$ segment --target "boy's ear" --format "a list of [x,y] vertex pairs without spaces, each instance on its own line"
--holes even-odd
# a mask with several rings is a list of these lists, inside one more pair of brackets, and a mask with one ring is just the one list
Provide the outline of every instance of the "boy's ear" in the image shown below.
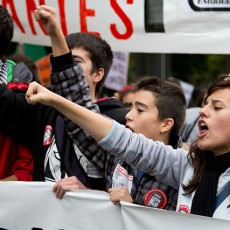
[[173,129],[174,123],[174,119],[172,118],[168,118],[164,120],[162,124],[161,132],[163,133],[171,131],[172,127]]
[[103,68],[99,68],[95,73],[93,80],[94,83],[98,83],[99,82],[103,79],[104,75],[104,69]]

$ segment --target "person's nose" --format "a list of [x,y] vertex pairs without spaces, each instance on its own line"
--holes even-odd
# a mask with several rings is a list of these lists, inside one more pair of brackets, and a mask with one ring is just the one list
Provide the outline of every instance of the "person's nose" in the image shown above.
[[200,117],[203,118],[203,117],[207,116],[208,112],[208,109],[206,104],[205,106],[201,108],[200,113]]
[[133,115],[133,109],[132,109],[126,114],[125,119],[126,117],[126,121],[131,121],[133,118],[132,119]]

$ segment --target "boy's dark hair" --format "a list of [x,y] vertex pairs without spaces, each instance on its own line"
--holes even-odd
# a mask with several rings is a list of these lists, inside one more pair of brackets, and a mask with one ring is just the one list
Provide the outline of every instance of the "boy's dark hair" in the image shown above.
[[103,79],[99,82],[98,83],[96,87],[96,95],[100,94],[101,91],[105,80],[111,67],[113,59],[113,53],[110,46],[106,41],[99,37],[95,35],[85,33],[81,33],[79,32],[77,33],[73,33],[66,36],[66,41],[69,48],[70,49],[77,48],[81,48],[84,50],[89,52],[91,61],[92,61],[93,67],[91,71],[92,73],[100,68],[104,68],[104,75]]
[[161,79],[157,77],[145,77],[135,84],[135,91],[146,90],[152,93],[155,98],[155,104],[158,110],[159,121],[168,118],[172,118],[174,121],[174,125],[170,133],[169,142],[172,146],[172,142],[176,139],[174,138],[179,135],[184,122],[186,110],[186,101],[183,90],[178,84]]
[[14,28],[14,24],[12,19],[10,15],[6,9],[2,7],[4,6],[0,5],[0,57],[1,59],[5,59],[6,57],[7,51],[11,42],[11,41],[13,37]]

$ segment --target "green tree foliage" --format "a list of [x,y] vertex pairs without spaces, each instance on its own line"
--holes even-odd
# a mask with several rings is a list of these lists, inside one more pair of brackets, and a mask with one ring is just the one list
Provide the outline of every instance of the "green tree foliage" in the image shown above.
[[228,55],[206,55],[198,54],[200,55],[190,54],[174,54],[170,56],[171,62],[170,68],[171,68],[170,72],[172,76],[179,79],[197,86],[201,86],[206,87],[215,80],[217,76],[221,74],[228,73],[229,69],[230,59]]

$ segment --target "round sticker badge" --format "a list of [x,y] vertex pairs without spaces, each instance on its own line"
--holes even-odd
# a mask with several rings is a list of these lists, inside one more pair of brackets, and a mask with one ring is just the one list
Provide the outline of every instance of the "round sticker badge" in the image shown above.
[[159,189],[152,189],[146,193],[144,197],[144,205],[150,207],[159,208],[164,209],[168,201],[167,197],[164,191],[163,191]]

